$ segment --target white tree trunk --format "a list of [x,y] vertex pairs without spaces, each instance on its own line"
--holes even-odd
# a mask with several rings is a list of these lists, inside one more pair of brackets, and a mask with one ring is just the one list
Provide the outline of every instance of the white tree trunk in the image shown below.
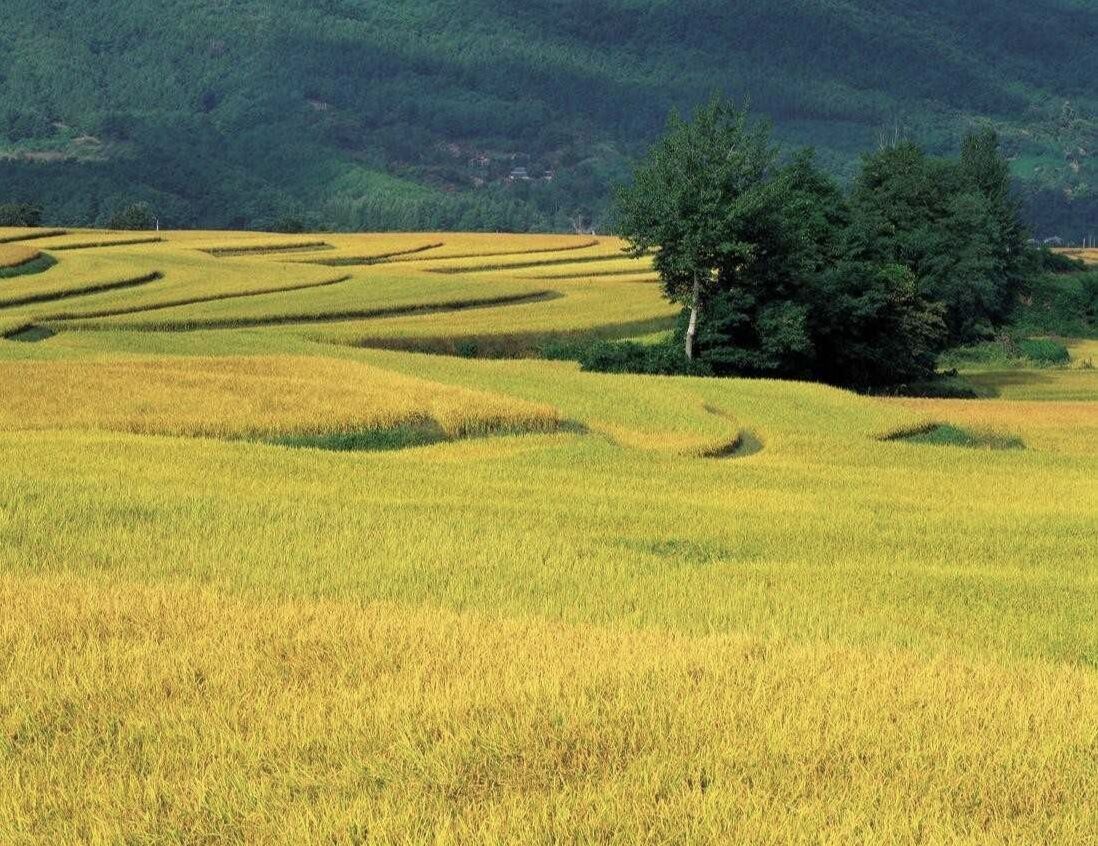
[[695,275],[691,308],[691,313],[685,340],[685,351],[687,359],[692,362],[695,358],[697,329],[700,308],[701,290],[700,281]]

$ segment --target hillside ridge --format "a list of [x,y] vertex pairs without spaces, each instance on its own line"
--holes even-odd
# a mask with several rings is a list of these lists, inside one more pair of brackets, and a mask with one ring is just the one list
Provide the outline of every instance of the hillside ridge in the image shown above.
[[214,5],[175,0],[152,6],[128,0],[26,4],[0,0],[0,195],[42,203],[51,225],[102,225],[123,203],[146,200],[170,226],[268,228],[290,220],[315,229],[605,230],[611,186],[627,177],[629,161],[658,135],[670,109],[687,110],[716,90],[751,103],[756,112],[771,119],[786,146],[815,145],[828,169],[849,179],[859,154],[875,147],[882,135],[901,133],[943,153],[955,150],[965,130],[990,124],[1000,130],[1022,188],[1036,236],[1082,240],[1098,212],[1093,138],[1098,128],[1098,99],[1088,83],[1098,75],[1098,10],[1064,0],[937,0],[931,3],[801,0],[791,3],[634,0],[591,0],[581,6],[560,0],[537,0],[518,6],[498,0],[334,0],[321,4],[290,0],[275,7],[259,0]]

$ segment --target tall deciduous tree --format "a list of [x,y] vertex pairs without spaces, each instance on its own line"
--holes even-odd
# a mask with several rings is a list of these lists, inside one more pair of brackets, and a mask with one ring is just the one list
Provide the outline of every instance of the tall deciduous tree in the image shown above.
[[108,223],[108,228],[118,230],[152,230],[156,225],[156,219],[147,203],[135,203],[120,210],[111,217]]
[[[744,111],[716,100],[688,122],[673,117],[666,137],[637,169],[634,184],[620,194],[620,230],[637,256],[652,250],[668,298],[684,305],[686,355],[714,374],[816,379],[866,389],[930,378],[945,337],[943,298],[960,314],[982,315],[994,292],[985,285],[993,276],[991,199],[954,164],[927,159],[917,147],[904,145],[869,158],[852,205],[837,184],[817,168],[811,152],[799,153],[784,167],[775,167],[767,129],[751,123]],[[928,294],[926,280],[935,286],[937,297]]]
[[695,358],[699,319],[708,301],[755,260],[760,248],[759,211],[768,173],[775,156],[767,126],[751,123],[746,111],[716,98],[687,121],[673,114],[666,135],[635,170],[633,184],[618,193],[618,230],[628,242],[631,254],[639,256],[655,249],[654,261],[669,299],[689,309],[690,317],[685,339],[686,358]]
[[902,143],[866,157],[851,198],[853,214],[863,239],[854,259],[903,265],[915,276],[926,295],[944,305],[946,323],[952,343],[969,343],[986,337],[1010,315],[1025,280],[1026,252],[1018,202],[1013,197],[1008,165],[1002,157],[994,134],[988,133],[967,138],[960,161],[931,158],[913,143]]

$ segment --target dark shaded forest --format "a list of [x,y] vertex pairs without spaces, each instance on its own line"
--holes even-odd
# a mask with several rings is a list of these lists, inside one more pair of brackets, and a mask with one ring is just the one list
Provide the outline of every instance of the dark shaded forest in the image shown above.
[[131,203],[145,202],[167,227],[554,230],[606,228],[612,188],[661,132],[672,109],[686,112],[718,90],[770,118],[785,147],[815,146],[821,166],[847,184],[859,169],[859,155],[883,138],[906,137],[938,155],[955,154],[965,133],[990,127],[999,133],[1035,236],[1078,241],[1098,229],[1097,151],[1098,79],[1098,12],[1064,0],[940,0],[922,5],[893,0],[799,0],[778,4],[757,0],[534,0],[521,4],[490,0],[325,0],[141,3],[136,0],[0,0],[0,202],[39,203],[47,224],[102,225]]

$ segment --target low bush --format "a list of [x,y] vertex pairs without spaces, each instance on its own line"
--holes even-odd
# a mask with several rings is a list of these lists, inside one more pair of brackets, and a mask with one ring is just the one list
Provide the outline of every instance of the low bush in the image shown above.
[[1067,274],[1081,272],[1087,270],[1087,263],[1079,258],[1063,253],[1055,252],[1048,248],[1042,248],[1034,252],[1034,261],[1038,273]]
[[1016,330],[1020,333],[1031,335],[1047,334],[1065,337],[1086,336],[1098,331],[1098,272],[1091,271],[1066,275],[1046,274],[1035,279],[1031,284],[1029,293],[1016,310],[1013,322]]
[[1072,360],[1066,345],[1052,338],[1032,338],[1018,337],[1012,334],[1005,334],[995,340],[954,349],[941,356],[940,365],[965,369],[1006,369],[1022,367],[1049,367],[1066,366]]
[[955,373],[947,373],[936,378],[887,388],[873,393],[873,395],[893,397],[903,397],[929,399],[975,399],[980,398],[979,392],[968,382]]
[[33,228],[41,225],[42,217],[42,211],[39,206],[25,203],[5,203],[0,205],[0,227],[14,227]]
[[1067,347],[1055,340],[1048,338],[1041,338],[1037,339],[1024,339],[1016,343],[1019,354],[1025,359],[1040,366],[1062,366],[1070,363],[1071,357]]
[[703,363],[689,361],[678,344],[666,343],[650,345],[633,342],[616,342],[600,341],[592,344],[582,351],[579,360],[583,370],[592,372],[645,374],[650,375],[711,375],[711,369]]

